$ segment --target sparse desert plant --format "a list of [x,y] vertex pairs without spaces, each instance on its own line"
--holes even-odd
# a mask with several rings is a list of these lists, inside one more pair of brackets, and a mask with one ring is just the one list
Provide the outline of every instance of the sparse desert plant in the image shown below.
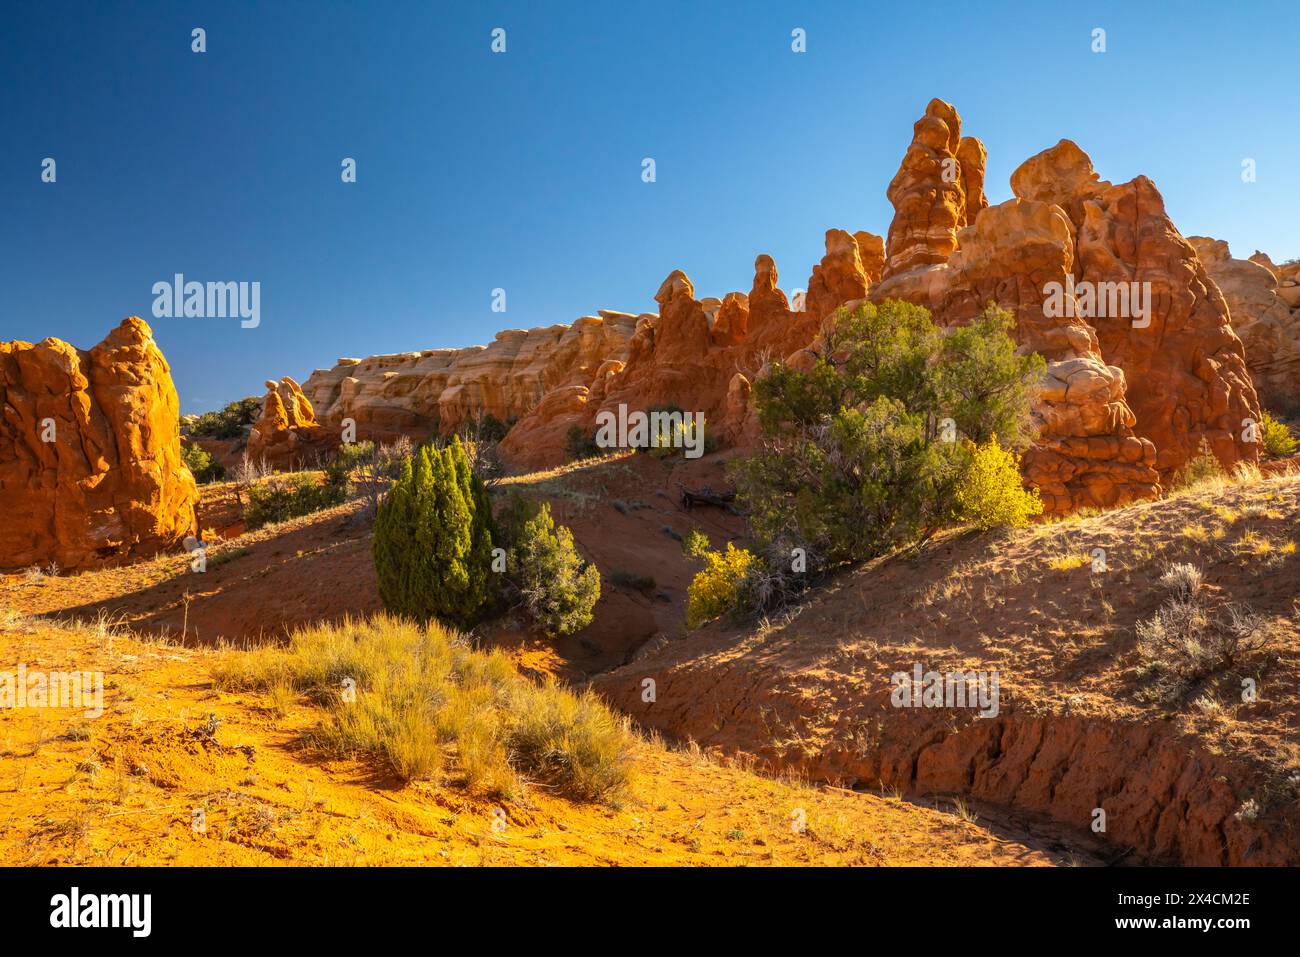
[[1139,622],[1136,628],[1139,654],[1166,679],[1157,691],[1161,698],[1170,699],[1184,696],[1210,677],[1242,666],[1266,649],[1276,636],[1269,621],[1247,608],[1232,603],[1211,609],[1204,600],[1202,572],[1194,566],[1184,563],[1169,566],[1159,580],[1169,595],[1150,619]]
[[355,483],[365,501],[368,514],[377,515],[379,507],[395,480],[399,477],[404,463],[413,453],[413,445],[409,437],[402,436],[393,442],[383,444],[371,441],[357,444],[358,451],[355,466]]
[[1175,599],[1186,601],[1193,599],[1198,595],[1203,582],[1203,574],[1200,569],[1189,563],[1176,563],[1167,567],[1161,577],[1160,582]]
[[1202,437],[1196,455],[1187,461],[1176,474],[1171,483],[1173,490],[1188,490],[1207,485],[1224,483],[1228,478],[1228,474],[1214,453],[1207,438]]
[[708,535],[698,528],[690,528],[682,538],[682,550],[685,555],[692,558],[701,559],[710,551],[711,545]]
[[310,741],[330,753],[371,755],[402,780],[422,780],[453,773],[472,791],[508,797],[518,795],[521,774],[546,782],[579,799],[614,799],[629,783],[634,739],[625,720],[616,716],[590,692],[575,694],[548,682],[539,686],[518,673],[504,653],[473,651],[461,637],[435,621],[423,626],[386,615],[367,620],[316,626],[294,632],[287,647],[225,653],[214,668],[214,681],[219,690],[268,692],[283,685],[307,696],[325,708],[329,717]]
[[239,465],[235,467],[230,479],[242,490],[246,490],[261,480],[271,475],[273,471],[264,459],[253,460],[245,453],[242,457]]
[[262,412],[262,399],[257,396],[250,396],[230,403],[220,411],[204,413],[198,416],[190,427],[190,434],[205,435],[220,439],[231,439],[240,437],[246,434],[249,427],[257,421]]
[[203,484],[222,480],[225,475],[225,468],[214,460],[211,454],[196,443],[191,442],[182,448],[182,458],[198,483]]
[[957,489],[957,498],[963,519],[986,531],[1000,527],[1014,528],[1026,525],[1031,518],[1043,513],[1043,505],[1037,489],[1025,490],[1019,468],[1019,456],[999,445],[995,435],[973,449],[969,466]]
[[1010,314],[991,307],[969,324],[944,333],[932,320],[927,309],[889,300],[838,314],[811,369],[802,372],[777,363],[755,385],[755,399],[765,438],[753,455],[733,465],[739,503],[748,510],[751,528],[760,547],[778,541],[798,541],[828,565],[866,559],[900,546],[919,544],[960,516],[957,492],[971,465],[971,449],[1003,436],[1005,448],[1016,451],[1029,440],[1031,399],[1046,367],[1040,356],[1017,354]]
[[1260,435],[1266,456],[1270,458],[1286,458],[1295,454],[1300,444],[1290,430],[1286,424],[1276,419],[1267,411],[1262,411],[1260,425]]
[[555,525],[548,505],[543,502],[532,517],[525,522],[517,540],[512,546],[507,567],[512,580],[519,589],[523,607],[533,620],[550,635],[570,635],[591,623],[595,606],[600,596],[600,576],[597,567],[583,560],[567,527]]
[[653,458],[666,459],[685,456],[687,450],[698,448],[703,455],[716,450],[716,440],[702,418],[697,422],[696,418],[675,405],[664,405],[651,408],[648,412],[649,433],[645,445],[637,450],[648,452]]
[[703,553],[704,569],[697,573],[688,587],[686,619],[688,628],[696,628],[723,615],[740,608],[745,604],[745,590],[747,578],[757,562],[756,556],[745,548],[737,549],[733,543],[728,543],[725,551],[707,551]]
[[285,521],[340,504],[347,498],[347,478],[329,470],[321,481],[316,472],[303,472],[266,478],[250,486],[247,493],[248,501],[244,507],[245,525],[251,530],[270,524]]
[[595,441],[595,433],[586,431],[576,425],[569,427],[566,438],[566,461],[575,461],[597,457],[607,454],[610,450],[601,448]]
[[455,438],[448,446],[423,445],[403,466],[402,475],[392,487],[377,514],[372,548],[381,600],[387,610],[423,622],[434,618],[457,627],[472,627],[495,592],[491,566],[494,530],[491,508],[483,481],[473,474],[461,443]]
[[611,584],[644,592],[652,592],[658,585],[653,577],[642,575],[623,569],[615,569],[610,575]]
[[461,427],[457,432],[470,464],[471,471],[481,479],[488,488],[493,488],[504,472],[499,452],[499,445],[514,423],[513,419],[505,423],[493,415],[480,412]]

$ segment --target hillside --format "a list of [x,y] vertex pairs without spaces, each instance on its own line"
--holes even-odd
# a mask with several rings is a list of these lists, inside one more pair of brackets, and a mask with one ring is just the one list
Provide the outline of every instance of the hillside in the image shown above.
[[[595,686],[648,727],[756,757],[764,766],[858,787],[901,787],[911,793],[968,795],[1019,813],[1041,814],[1085,834],[1098,807],[1107,811],[1107,839],[1143,858],[1205,864],[1295,863],[1300,854],[1295,832],[1300,759],[1295,689],[1300,673],[1300,628],[1295,601],[1300,575],[1295,536],[1300,517],[1300,477],[1284,474],[1242,484],[1215,483],[1172,498],[1055,522],[998,537],[950,532],[918,554],[881,559],[845,573],[783,617],[758,627],[715,624],[629,666],[597,677]],[[1266,650],[1173,696],[1162,693],[1159,675],[1137,650],[1137,624],[1152,617],[1166,596],[1159,578],[1174,563],[1192,563],[1203,571],[1207,614],[1226,621],[1232,604],[1261,615],[1274,636]],[[891,675],[922,670],[998,673],[1001,687],[998,715],[981,719],[973,709],[893,707]],[[644,705],[637,691],[647,676],[657,683],[657,699]],[[1258,700],[1242,701],[1246,678],[1256,682]],[[1104,549],[1104,567],[1094,571],[1095,549]]]
[[[92,669],[105,672],[105,714],[93,721],[70,709],[22,709],[5,713],[0,735],[0,859],[11,865],[240,865],[297,864],[556,865],[1026,864],[1090,863],[1094,858],[1027,838],[1023,842],[989,831],[961,806],[932,807],[895,797],[863,796],[766,777],[688,749],[674,751],[647,740],[634,749],[635,780],[630,795],[615,805],[570,802],[536,785],[511,804],[473,796],[449,780],[401,785],[366,760],[323,757],[304,741],[322,714],[309,700],[217,692],[210,673],[227,651],[178,647],[106,626],[60,627],[7,612],[0,619],[0,637],[29,670]],[[191,827],[195,808],[207,815],[202,834]]]

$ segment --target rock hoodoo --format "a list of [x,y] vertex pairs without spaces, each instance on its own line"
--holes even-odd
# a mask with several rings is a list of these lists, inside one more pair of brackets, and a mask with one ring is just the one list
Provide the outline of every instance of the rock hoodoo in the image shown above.
[[18,341],[0,344],[0,569],[55,562],[63,569],[80,569],[151,554],[176,546],[195,531],[195,506],[198,496],[194,480],[181,458],[178,400],[168,365],[144,320],[129,316],[92,350],[83,351],[53,337],[36,344]]
[[[1048,375],[1036,411],[1041,437],[1024,458],[1026,480],[1040,488],[1050,515],[1085,506],[1108,507],[1155,495],[1207,440],[1224,466],[1257,458],[1257,447],[1242,440],[1244,420],[1258,417],[1258,402],[1246,368],[1244,348],[1229,324],[1228,307],[1191,246],[1168,219],[1160,193],[1146,176],[1118,186],[1101,181],[1086,153],[1067,139],[1026,161],[1012,176],[1014,200],[970,214],[943,163],[963,142],[956,110],[934,100],[916,127],[914,141],[890,190],[897,209],[884,281],[872,289],[871,299],[901,298],[929,307],[941,325],[966,323],[990,301],[1015,315],[1019,342],[1048,359]],[[1057,309],[1048,305],[1048,290],[1053,282],[1061,292]]]
[[312,406],[295,380],[285,375],[279,383],[269,380],[265,383],[268,391],[264,399],[261,416],[250,430],[246,450],[248,458],[255,462],[263,462],[275,468],[290,469],[311,465],[329,458],[341,443],[341,430],[324,427],[317,422]]

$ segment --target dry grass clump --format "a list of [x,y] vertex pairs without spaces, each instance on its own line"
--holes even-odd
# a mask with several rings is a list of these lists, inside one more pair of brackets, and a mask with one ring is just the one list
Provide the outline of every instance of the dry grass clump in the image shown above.
[[1275,636],[1271,623],[1248,608],[1231,604],[1213,609],[1206,605],[1202,592],[1203,578],[1201,571],[1189,563],[1169,565],[1160,581],[1169,594],[1153,617],[1136,625],[1139,652],[1158,677],[1155,693],[1162,701],[1185,697],[1208,679],[1246,664],[1266,648]]
[[366,753],[377,758],[403,780],[429,779],[454,771],[470,791],[510,798],[521,792],[520,774],[532,775],[579,799],[614,799],[629,784],[633,736],[627,725],[588,690],[578,695],[549,682],[538,685],[519,674],[508,658],[499,652],[473,651],[460,636],[435,623],[425,626],[382,615],[368,620],[319,625],[295,632],[288,647],[229,653],[214,669],[214,681],[220,690],[272,692],[286,687],[307,695],[327,709],[328,717],[312,738],[319,747],[336,754]]

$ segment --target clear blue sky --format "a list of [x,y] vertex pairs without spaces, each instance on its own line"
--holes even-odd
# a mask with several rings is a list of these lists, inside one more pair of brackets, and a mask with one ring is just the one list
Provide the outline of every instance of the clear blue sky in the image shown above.
[[[170,361],[185,412],[201,411],[261,390],[262,380],[333,364],[337,357],[489,342],[497,329],[566,322],[600,308],[645,312],[666,273],[683,267],[703,296],[748,289],[757,252],[774,255],[786,290],[804,286],[828,226],[886,232],[892,212],[884,193],[928,99],[947,98],[988,148],[990,201],[1009,199],[1008,175],[1024,158],[1069,136],[1090,152],[1103,177],[1120,183],[1142,172],[1156,181],[1180,230],[1228,239],[1239,257],[1261,248],[1278,260],[1300,256],[1300,125],[1293,114],[1298,76],[1293,4],[728,2],[324,3],[30,3],[0,10],[0,339],[58,336],[86,349],[128,313],[146,317]],[[191,279],[260,281],[262,326],[248,331],[231,319],[153,319],[151,286],[179,271]],[[341,183],[340,160],[356,157],[359,182]],[[490,30],[507,29],[507,53],[490,53]],[[208,53],[191,53],[190,30],[206,28]],[[790,52],[792,28],[807,30],[807,54]],[[1090,52],[1092,28],[1107,29],[1107,53]],[[40,182],[43,158],[57,159],[57,183]],[[1258,182],[1241,183],[1241,160],[1257,160]],[[641,159],[657,160],[657,183],[641,182]],[[492,288],[506,289],[508,312],[491,312]]]

